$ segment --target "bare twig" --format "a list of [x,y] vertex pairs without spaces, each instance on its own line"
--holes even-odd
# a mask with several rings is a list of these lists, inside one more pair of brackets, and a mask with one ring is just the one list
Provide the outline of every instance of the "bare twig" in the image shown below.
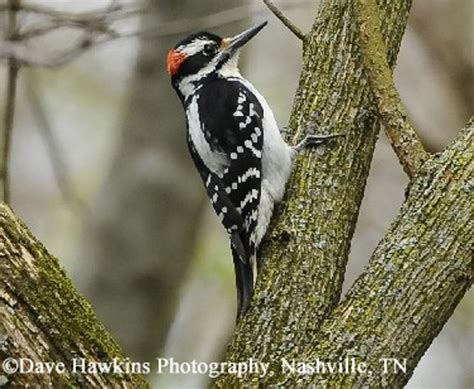
[[7,44],[3,46],[0,46],[0,59],[5,58],[14,58],[17,64],[24,66],[47,67],[55,67],[63,65],[77,58],[91,48],[98,45],[113,40],[110,36],[106,38],[97,37],[95,34],[88,31],[85,31],[76,41],[72,46],[55,54],[49,58],[41,58],[38,54],[33,53],[26,47],[13,44]]
[[[8,59],[7,80],[4,118],[3,133],[1,134],[0,147],[1,151],[0,168],[0,200],[9,203],[10,199],[9,169],[11,138],[15,108],[15,101],[17,78],[19,67],[17,60],[12,57]],[[9,0],[8,4],[9,8],[8,13],[7,39],[14,40],[16,32],[16,10],[20,0]]]
[[265,4],[273,13],[291,32],[301,40],[304,41],[305,37],[305,34],[290,20],[283,13],[273,2],[272,0],[262,0]]
[[[53,8],[51,8],[42,4],[37,4],[25,3],[16,5],[14,8],[17,12],[31,13],[58,20],[65,19],[74,20],[79,22],[83,20],[87,20],[101,18],[115,18],[117,19],[130,16],[132,14],[144,12],[144,8],[140,5],[129,3],[119,3],[112,1],[108,6],[98,9],[82,12],[71,12],[59,11]],[[9,6],[0,6],[0,12],[10,9]]]
[[60,28],[66,27],[84,29],[105,33],[109,30],[112,24],[120,20],[139,15],[140,14],[146,12],[145,8],[133,4],[125,5],[119,4],[115,6],[112,5],[102,10],[83,12],[85,13],[72,13],[62,12],[36,5],[30,5],[20,8],[23,10],[47,16],[47,21],[34,25],[23,31],[19,34],[19,40],[26,40],[38,37]]
[[37,25],[24,30],[19,35],[18,40],[25,41],[36,38],[54,31],[64,27],[86,30],[101,33],[110,33],[110,26],[111,22],[107,20],[93,19],[89,21],[83,20],[79,21],[75,20],[60,19],[58,20],[50,21],[46,23]]
[[80,208],[83,208],[83,202],[77,195],[71,183],[69,170],[66,164],[66,159],[55,137],[49,120],[38,94],[38,84],[34,73],[31,70],[27,72],[27,82],[26,82],[28,102],[37,122],[40,133],[46,145],[54,174],[58,187],[65,201]]
[[359,28],[359,42],[363,56],[364,63],[372,90],[375,96],[380,119],[384,127],[385,132],[405,171],[410,178],[414,176],[428,156],[417,133],[408,120],[406,110],[403,105],[394,84],[393,76],[387,61],[387,52],[381,32],[377,5],[375,0],[355,0],[354,9]]
[[[81,16],[81,23],[74,21],[64,19],[51,23],[35,27],[35,30],[25,30],[19,38],[19,42],[3,42],[0,46],[0,60],[15,57],[20,65],[31,66],[54,67],[63,65],[78,57],[93,47],[119,39],[137,37],[144,39],[154,39],[160,37],[185,33],[192,30],[217,27],[241,20],[251,14],[263,13],[266,8],[258,3],[252,3],[211,14],[203,17],[188,19],[182,19],[165,23],[151,29],[142,29],[134,31],[119,31],[112,28],[111,23],[94,19],[94,22],[86,22],[85,14]],[[36,54],[20,42],[35,38],[39,35],[67,26],[78,28],[86,32],[73,46],[58,53],[51,57],[45,58]],[[286,8],[296,7],[310,2],[307,0],[284,1]]]

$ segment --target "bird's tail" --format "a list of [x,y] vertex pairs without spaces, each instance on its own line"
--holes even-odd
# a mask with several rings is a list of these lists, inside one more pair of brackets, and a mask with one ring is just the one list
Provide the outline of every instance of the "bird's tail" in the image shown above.
[[249,308],[254,289],[254,271],[250,260],[239,235],[236,231],[231,237],[231,247],[235,271],[237,295],[237,316],[236,321],[238,322],[245,314]]

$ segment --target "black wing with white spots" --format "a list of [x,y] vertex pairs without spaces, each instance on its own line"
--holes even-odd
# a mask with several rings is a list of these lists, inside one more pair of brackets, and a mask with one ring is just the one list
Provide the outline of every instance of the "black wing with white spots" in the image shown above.
[[[199,117],[199,125],[211,152],[200,154],[198,145],[194,144],[192,137],[188,136],[190,152],[203,180],[213,207],[231,237],[231,247],[233,252],[239,301],[239,312],[241,316],[248,308],[253,291],[256,274],[256,230],[261,184],[261,163],[263,144],[263,132],[262,128],[263,110],[255,95],[242,82],[217,79],[205,85],[198,91],[197,98]],[[211,170],[210,166],[218,166],[217,159],[222,159],[223,154],[226,158],[219,168]]]

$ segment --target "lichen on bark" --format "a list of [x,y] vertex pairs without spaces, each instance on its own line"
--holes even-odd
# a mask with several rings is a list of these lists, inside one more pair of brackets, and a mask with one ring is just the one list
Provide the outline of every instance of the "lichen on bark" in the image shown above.
[[[261,251],[263,263],[251,309],[240,324],[230,344],[227,355],[227,360],[244,360],[250,357],[277,364],[282,356],[303,355],[310,339],[326,315],[332,310],[339,300],[349,250],[379,128],[372,96],[364,72],[362,60],[357,43],[357,30],[353,22],[352,0],[321,2],[314,24],[303,45],[303,68],[290,122],[289,140],[293,143],[302,138],[308,127],[315,127],[320,132],[346,134],[343,139],[329,144],[316,151],[308,151],[297,160],[284,202],[274,218],[274,222]],[[412,1],[403,0],[379,1],[379,8],[385,21],[383,31],[388,51],[389,64],[394,65]],[[226,376],[217,381],[217,385],[234,385],[240,383],[234,377]]]
[[[398,216],[373,255],[368,269],[356,282],[342,302],[338,305],[349,249],[379,128],[377,105],[369,85],[358,40],[358,30],[354,18],[354,1],[322,1],[314,26],[304,43],[303,68],[290,123],[292,130],[289,140],[300,140],[310,123],[321,132],[345,133],[344,141],[328,145],[319,152],[307,152],[297,163],[283,204],[273,221],[272,228],[261,252],[263,263],[251,309],[236,329],[226,356],[227,361],[242,361],[250,358],[269,363],[272,372],[264,377],[248,374],[241,378],[229,374],[221,376],[214,384],[219,387],[281,385],[285,387],[313,386],[318,387],[402,387],[410,377],[421,356],[447,320],[473,280],[471,251],[472,209],[468,198],[472,195],[472,120],[453,144],[440,156],[424,156],[409,187],[409,195]],[[412,1],[380,1],[378,5],[389,66],[393,68]],[[297,375],[282,372],[282,359],[311,362],[317,359],[334,363],[353,356],[374,368],[373,374]],[[407,358],[406,374],[381,374],[376,365],[380,358]]]
[[74,288],[58,262],[16,217],[7,205],[0,203],[0,359],[10,358],[31,360],[35,363],[55,362],[64,364],[67,370],[63,373],[13,374],[0,373],[3,382],[8,383],[13,387],[46,387],[102,387],[107,388],[116,386],[132,388],[147,387],[146,383],[139,375],[129,374],[88,374],[79,370],[74,373],[72,369],[73,358],[79,361],[82,357],[89,362],[111,362],[115,358],[120,361],[126,361],[124,354],[96,317],[90,305]]
[[[309,342],[310,347],[303,356],[305,360],[339,361],[354,357],[370,367],[373,375],[350,374],[340,374],[328,376],[287,376],[281,381],[286,385],[303,384],[308,381],[320,387],[378,387],[401,388],[406,384],[423,354],[451,315],[459,302],[474,281],[472,249],[473,245],[474,210],[472,205],[474,166],[474,119],[460,133],[453,143],[440,155],[436,155],[426,161],[410,186],[407,199],[402,206],[399,214],[375,250],[365,272],[357,280],[340,303]],[[395,358],[401,361],[406,360],[407,373],[400,370],[393,372],[391,364],[388,372],[384,371],[383,358]]]

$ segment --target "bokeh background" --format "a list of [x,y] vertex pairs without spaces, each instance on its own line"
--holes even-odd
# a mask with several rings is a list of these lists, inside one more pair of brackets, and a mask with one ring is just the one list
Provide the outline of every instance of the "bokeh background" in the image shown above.
[[[94,48],[59,67],[31,67],[20,70],[13,137],[11,171],[13,208],[63,265],[78,288],[91,302],[100,318],[133,360],[142,361],[168,356],[180,361],[216,361],[221,359],[234,326],[235,296],[232,264],[226,236],[207,203],[203,189],[186,151],[184,115],[165,71],[165,54],[177,41],[198,27],[228,36],[263,20],[269,20],[269,26],[245,48],[241,60],[242,73],[267,97],[281,127],[287,123],[300,71],[300,42],[257,0],[155,0],[145,3],[148,11],[121,20],[117,28],[127,31],[163,28],[161,33],[115,40]],[[396,82],[412,120],[430,151],[442,150],[472,114],[474,97],[474,0],[419,0],[414,3],[396,69]],[[383,134],[378,143],[352,247],[344,291],[365,267],[372,252],[401,205],[407,180]],[[419,364],[407,388],[474,388],[474,298],[470,291]],[[72,45],[82,33],[72,28],[65,28],[29,42],[28,51],[46,60]],[[309,0],[278,1],[287,15],[304,30],[309,30],[316,14],[317,2]],[[110,5],[104,0],[22,0],[26,3],[43,5],[67,12],[93,11]],[[206,387],[207,376],[150,376],[151,383],[161,388]],[[18,23],[25,28],[44,22],[41,15],[19,15]],[[0,62],[0,87],[5,87],[6,62]],[[1,94],[0,107],[4,107],[4,93]],[[137,0],[126,4],[143,4]]]

